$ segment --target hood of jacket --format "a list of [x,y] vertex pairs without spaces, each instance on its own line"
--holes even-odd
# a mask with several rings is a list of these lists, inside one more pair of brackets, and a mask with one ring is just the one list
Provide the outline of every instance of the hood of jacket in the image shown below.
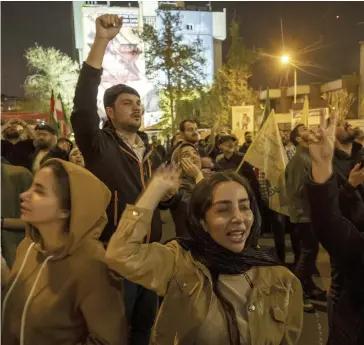
[[52,255],[58,259],[73,253],[85,240],[91,238],[98,239],[100,236],[107,222],[106,210],[111,198],[111,193],[104,183],[87,170],[72,163],[57,159],[53,159],[46,162],[57,161],[62,165],[69,177],[71,201],[69,235],[66,244],[55,253],[49,253],[44,249],[41,237],[37,229],[33,226],[27,225],[27,233],[31,239],[35,242],[35,249],[42,252],[46,255]]

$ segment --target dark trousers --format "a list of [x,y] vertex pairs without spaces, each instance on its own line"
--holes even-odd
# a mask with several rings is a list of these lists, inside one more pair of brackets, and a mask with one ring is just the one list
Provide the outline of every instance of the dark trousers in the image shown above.
[[269,216],[271,226],[271,230],[273,234],[274,238],[276,253],[279,260],[284,263],[285,261],[286,255],[285,250],[286,252],[285,237],[285,222],[284,215],[278,213],[272,210],[269,210]]
[[315,285],[312,279],[312,276],[315,270],[315,265],[319,249],[319,243],[317,238],[313,231],[310,223],[302,223],[298,224],[295,224],[297,234],[300,240],[301,249],[299,259],[297,263],[295,273],[298,278],[301,282],[304,292],[308,295],[310,295],[315,287]]
[[294,255],[295,265],[300,255],[300,240],[295,229],[294,225],[290,222],[289,217],[278,213],[270,209],[270,222],[271,230],[273,234],[274,238],[276,253],[279,260],[284,263],[286,258],[286,253],[285,234],[288,233],[290,234],[291,244]]
[[285,227],[286,233],[289,233],[291,242],[292,249],[294,256],[294,265],[296,266],[297,263],[300,256],[301,249],[300,240],[298,233],[296,229],[295,224],[291,223],[289,217],[285,215]]
[[151,332],[156,316],[158,308],[158,299],[156,293],[136,284],[126,280],[124,280],[124,298],[126,314],[129,327],[129,345],[148,345],[150,340]]

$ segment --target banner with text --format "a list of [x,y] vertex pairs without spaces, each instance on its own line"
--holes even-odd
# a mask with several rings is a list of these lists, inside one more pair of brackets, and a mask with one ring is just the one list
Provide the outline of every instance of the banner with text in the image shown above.
[[275,116],[274,110],[273,109],[263,126],[257,134],[255,139],[248,150],[244,157],[244,160],[260,170],[262,172],[264,172],[265,176],[269,181],[272,186],[269,201],[269,207],[276,212],[283,214],[287,214],[286,208],[281,205],[280,198],[280,193],[285,189],[285,169],[288,162],[288,158],[281,138]]

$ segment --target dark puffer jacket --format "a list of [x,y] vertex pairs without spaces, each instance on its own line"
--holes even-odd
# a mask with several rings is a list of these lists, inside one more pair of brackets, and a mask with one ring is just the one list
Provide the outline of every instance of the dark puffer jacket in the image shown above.
[[[116,133],[112,125],[107,121],[102,130],[99,128],[100,120],[97,110],[97,99],[98,89],[101,79],[102,70],[96,69],[84,63],[79,78],[75,93],[74,108],[71,118],[72,126],[74,130],[76,142],[84,157],[86,167],[107,186],[112,193],[112,199],[107,209],[108,223],[100,239],[107,243],[115,231],[122,213],[127,204],[134,204],[144,189],[148,180],[159,163],[153,151],[148,144],[146,134],[142,132],[137,132],[146,145],[146,151],[141,163],[134,152]],[[159,210],[156,210],[153,217],[150,241],[160,241],[162,232],[162,225]]]
[[363,229],[357,228],[355,225],[342,215],[339,203],[339,189],[335,175],[323,184],[316,184],[311,181],[307,181],[305,186],[311,211],[311,220],[313,228],[319,240],[338,266],[340,270],[344,275],[343,284],[343,288],[335,306],[331,322],[332,322],[329,339],[329,345],[360,345],[364,344],[364,236]]

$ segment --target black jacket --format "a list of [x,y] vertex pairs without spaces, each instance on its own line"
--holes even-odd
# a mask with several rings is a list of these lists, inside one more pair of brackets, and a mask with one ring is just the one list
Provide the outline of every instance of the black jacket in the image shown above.
[[[252,189],[256,197],[258,202],[261,198],[259,187],[259,183],[254,171],[254,167],[249,163],[244,161],[239,171],[239,174],[246,178],[249,182]],[[236,153],[228,160],[224,155],[215,165],[215,170],[218,172],[230,170],[236,171],[244,157],[244,155],[240,153]]]
[[[357,157],[360,151],[361,145],[357,144],[353,146],[352,155],[348,155],[346,152],[336,149],[333,161],[333,169],[336,176],[336,180],[339,188],[339,203],[341,212],[344,217],[356,225],[358,229],[364,229],[364,189],[362,185],[355,189],[347,182],[351,171],[357,162]],[[332,277],[330,292],[334,306],[338,301],[340,296],[344,288],[345,282],[345,272],[342,272],[339,266],[333,258],[331,258],[331,279]]]
[[310,181],[305,184],[307,195],[311,210],[311,218],[312,226],[319,240],[332,258],[334,259],[337,266],[344,275],[343,284],[343,289],[335,306],[332,321],[329,340],[329,345],[360,345],[364,344],[364,237],[363,228],[358,228],[351,222],[342,215],[339,203],[339,190],[336,179],[334,176],[323,184],[316,184]]
[[[69,161],[69,156],[66,151],[63,150],[56,146],[52,149],[50,151],[41,161],[40,163],[41,165],[47,161],[47,160],[55,158],[60,159],[65,161]],[[35,158],[39,151],[38,149],[34,157]]]
[[190,201],[193,191],[196,185],[194,178],[183,176],[181,180],[181,186],[175,198],[168,203],[164,204],[165,209],[169,208],[175,225],[176,236],[186,238],[190,237],[188,231],[187,213],[188,205]]
[[[71,121],[75,136],[76,142],[84,157],[86,167],[108,187],[112,193],[112,199],[107,209],[108,223],[100,239],[107,243],[115,231],[121,215],[127,204],[134,204],[144,189],[148,180],[156,166],[158,160],[153,159],[154,153],[147,144],[143,162],[140,162],[135,154],[129,147],[116,133],[111,124],[107,122],[103,129],[99,129],[100,120],[97,110],[97,97],[102,71],[94,68],[84,63],[81,70],[75,93],[74,104],[74,109],[71,117]],[[162,226],[159,209],[155,211],[152,223],[151,241],[160,241],[162,232]],[[140,131],[139,136],[144,140],[145,134]]]

